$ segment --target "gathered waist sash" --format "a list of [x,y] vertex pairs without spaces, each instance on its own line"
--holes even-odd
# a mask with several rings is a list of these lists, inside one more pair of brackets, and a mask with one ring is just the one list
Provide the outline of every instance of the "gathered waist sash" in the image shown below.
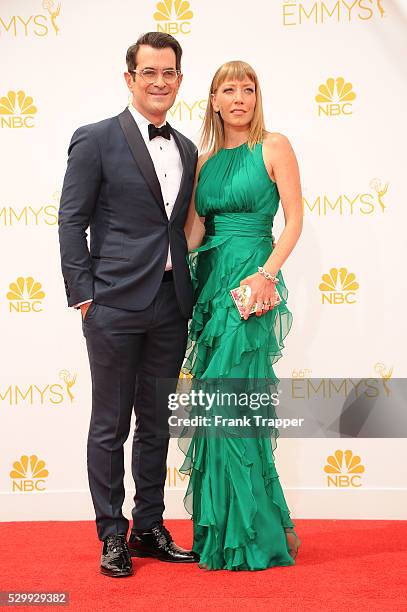
[[224,214],[208,215],[205,219],[206,236],[222,236],[267,237],[271,238],[272,234],[273,219],[270,215],[261,213],[222,213]]

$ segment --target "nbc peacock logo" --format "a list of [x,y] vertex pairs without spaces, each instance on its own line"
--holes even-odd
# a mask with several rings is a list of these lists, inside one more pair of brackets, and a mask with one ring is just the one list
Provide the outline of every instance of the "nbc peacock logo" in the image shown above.
[[37,112],[37,108],[33,103],[33,98],[25,93],[23,90],[14,91],[10,90],[7,95],[0,98],[0,126],[3,128],[31,128],[35,127],[34,118]]
[[157,31],[173,35],[182,34],[189,34],[191,31],[191,20],[193,17],[193,13],[190,7],[190,3],[186,0],[164,0],[157,3],[156,7],[156,11],[153,16],[157,25]]
[[48,471],[45,467],[45,461],[39,459],[37,455],[22,455],[19,460],[14,462],[12,471],[10,473],[10,477],[12,481],[12,492],[40,492],[45,490],[46,479],[49,475]]
[[43,310],[42,306],[42,302],[45,296],[41,283],[37,281],[35,281],[33,277],[18,277],[15,282],[10,283],[9,287],[9,291],[6,296],[9,301],[9,313],[15,313],[40,312]]
[[342,76],[337,78],[329,77],[326,82],[321,84],[318,89],[318,94],[315,96],[315,100],[318,104],[318,116],[326,116],[330,117],[344,115],[351,115],[353,112],[353,103],[356,98],[356,94],[353,90],[353,86],[351,82],[346,82]]
[[318,285],[321,292],[322,304],[352,304],[356,302],[356,292],[359,288],[359,284],[356,280],[355,274],[348,272],[347,268],[344,267],[340,268],[331,268],[328,274],[322,274],[322,282]]
[[327,475],[327,486],[331,486],[340,488],[353,487],[358,487],[362,486],[361,479],[361,474],[365,473],[365,468],[361,461],[360,456],[353,454],[351,450],[336,450],[333,455],[328,456],[324,467],[324,471]]

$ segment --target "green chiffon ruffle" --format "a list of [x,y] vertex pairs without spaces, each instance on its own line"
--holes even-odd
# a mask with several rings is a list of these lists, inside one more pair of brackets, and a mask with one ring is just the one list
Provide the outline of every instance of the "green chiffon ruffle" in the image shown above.
[[[226,429],[215,437],[203,428],[184,428],[178,444],[186,456],[180,471],[191,476],[184,501],[186,509],[194,516],[194,539],[193,550],[200,555],[200,566],[208,569],[257,570],[275,566],[293,565],[300,543],[290,516],[275,466],[274,455],[277,446],[278,430],[274,428],[267,437],[261,432],[252,431],[250,435],[233,435]],[[189,326],[188,348],[183,370],[192,375],[199,387],[205,379],[261,379],[279,384],[272,365],[281,357],[285,338],[291,328],[292,316],[286,305],[288,294],[281,272],[278,287],[282,301],[276,308],[260,317],[252,316],[246,321],[241,320],[229,293],[242,279],[256,271],[258,266],[263,264],[271,252],[271,240],[269,232],[266,236],[253,235],[244,237],[232,235],[207,235],[203,245],[191,253],[189,262],[195,295],[194,313]],[[237,223],[239,215],[233,215],[233,223]],[[251,213],[244,213],[245,221]]]

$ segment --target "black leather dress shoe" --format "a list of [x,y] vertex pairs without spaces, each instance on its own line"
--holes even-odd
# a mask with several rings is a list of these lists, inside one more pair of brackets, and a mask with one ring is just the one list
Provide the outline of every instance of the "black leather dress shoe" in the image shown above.
[[112,577],[123,577],[133,575],[134,571],[133,570],[132,563],[125,535],[110,535],[104,541],[101,559],[100,572],[105,575]]
[[131,556],[140,557],[152,557],[162,561],[182,563],[193,563],[199,561],[199,556],[192,551],[188,551],[176,545],[173,540],[168,530],[161,524],[157,524],[148,530],[132,530],[129,540],[129,548]]

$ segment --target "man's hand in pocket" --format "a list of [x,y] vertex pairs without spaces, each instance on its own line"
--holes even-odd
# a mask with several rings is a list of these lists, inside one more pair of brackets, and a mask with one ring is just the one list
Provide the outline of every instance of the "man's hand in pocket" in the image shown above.
[[81,305],[80,308],[82,316],[82,320],[84,320],[86,316],[87,312],[89,308],[92,303],[92,301]]

